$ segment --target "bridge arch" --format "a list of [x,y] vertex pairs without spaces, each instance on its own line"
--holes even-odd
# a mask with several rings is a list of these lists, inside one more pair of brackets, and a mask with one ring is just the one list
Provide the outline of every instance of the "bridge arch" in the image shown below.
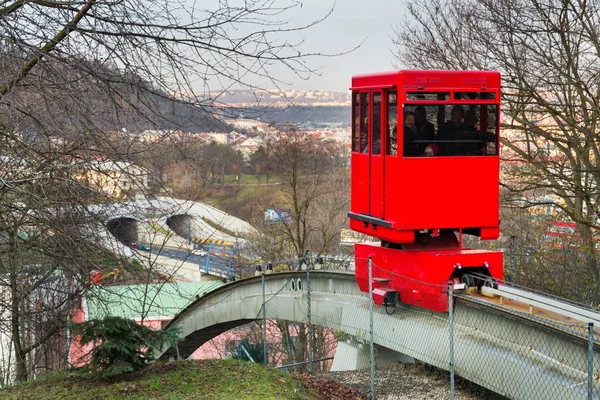
[[[491,390],[511,398],[531,398],[533,392],[539,398],[585,398],[585,386],[580,383],[586,379],[586,343],[502,313],[457,301],[455,313],[463,323],[454,325],[455,337],[461,344],[455,348],[457,374]],[[259,276],[225,285],[201,297],[178,314],[169,325],[182,327],[182,340],[178,346],[181,356],[186,358],[203,343],[227,330],[262,317],[262,284]],[[374,340],[376,344],[406,355],[442,369],[449,369],[449,343],[448,314],[434,312],[413,307],[401,307],[392,315],[388,315],[382,307],[374,307]],[[363,340],[369,340],[369,298],[359,291],[352,274],[343,272],[313,271],[310,276],[312,323],[340,330]],[[307,323],[306,272],[301,272],[265,275],[266,317]],[[174,347],[157,352],[159,359],[174,358],[177,353]],[[582,364],[565,362],[564,354],[577,354],[572,360],[582,359]],[[291,285],[300,278],[305,290],[299,291]],[[523,342],[525,337],[540,338],[536,343]]]

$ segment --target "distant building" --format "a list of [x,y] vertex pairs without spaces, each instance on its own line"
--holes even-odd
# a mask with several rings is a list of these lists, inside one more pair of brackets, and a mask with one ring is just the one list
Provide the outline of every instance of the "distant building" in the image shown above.
[[268,124],[259,120],[247,119],[237,119],[228,121],[226,121],[230,124],[240,129],[249,130],[253,130],[257,132],[263,132],[268,129]]
[[234,146],[235,149],[240,151],[245,159],[249,159],[252,154],[256,152],[259,147],[264,144],[264,140],[258,136],[254,138],[249,138],[240,142]]
[[72,176],[83,184],[91,188],[104,193],[114,198],[124,198],[133,197],[138,193],[142,193],[148,190],[148,172],[144,169],[132,163],[128,162],[105,160],[86,160],[74,163],[72,167]]
[[[156,330],[163,328],[178,313],[198,297],[223,285],[219,279],[214,281],[163,283],[159,284],[110,286],[98,286],[92,289],[82,300],[79,307],[72,312],[72,322],[83,322],[108,316],[128,318]],[[82,345],[77,337],[73,337],[70,346],[69,363],[74,366],[80,366],[86,363],[88,354],[92,347]]]
[[210,132],[212,133],[208,133],[207,137],[209,138],[209,142],[213,142],[219,144],[227,144],[228,142],[228,134],[226,133],[218,133]]
[[[72,312],[72,322],[82,322],[94,319],[100,319],[107,316],[115,316],[132,319],[155,330],[164,328],[181,310],[206,293],[216,289],[224,284],[220,280],[199,282],[179,282],[159,284],[111,286],[106,287],[98,286],[92,289],[89,295],[83,298],[78,308]],[[231,358],[240,352],[239,346],[250,332],[250,325],[245,325],[225,332],[199,347],[192,355],[191,359],[224,358]],[[274,345],[282,343],[282,338],[277,333],[275,320],[268,320],[267,341],[271,344],[268,357],[271,363],[277,365],[282,365],[290,362],[281,351],[276,351]],[[80,366],[87,362],[92,345],[82,346],[78,337],[72,337],[69,354],[69,363],[74,366]],[[337,341],[330,333],[327,338],[328,345],[326,356],[330,358],[334,354]],[[295,341],[298,329],[306,329],[303,324],[288,323],[289,337]]]

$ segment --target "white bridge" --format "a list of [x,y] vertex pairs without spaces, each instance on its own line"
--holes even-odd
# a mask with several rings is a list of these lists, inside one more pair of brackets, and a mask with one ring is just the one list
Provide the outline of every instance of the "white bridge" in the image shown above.
[[90,213],[99,217],[93,224],[97,232],[105,239],[108,247],[119,252],[124,252],[127,256],[127,251],[124,247],[135,246],[141,244],[154,244],[160,246],[180,248],[185,247],[190,242],[216,243],[236,246],[244,241],[239,237],[255,230],[250,224],[213,207],[202,203],[179,200],[165,197],[152,200],[142,200],[102,205],[93,205],[88,207]]

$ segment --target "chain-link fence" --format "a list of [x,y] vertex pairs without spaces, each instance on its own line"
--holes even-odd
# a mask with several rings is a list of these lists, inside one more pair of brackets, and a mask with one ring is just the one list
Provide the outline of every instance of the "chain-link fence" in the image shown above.
[[552,241],[544,239],[535,240],[528,237],[510,236],[503,242],[505,279],[509,282],[529,287],[533,287],[556,296],[591,305],[598,305],[600,301],[600,295],[596,273],[596,259],[599,248],[590,249],[583,246],[577,246],[567,239],[561,238]]
[[[471,293],[469,299],[454,300],[453,282],[434,285],[385,270],[367,260],[371,265],[374,287],[382,277],[394,288],[399,288],[400,299],[405,298],[431,309],[440,309],[441,302],[446,301],[448,313],[433,313],[411,307],[401,307],[396,311],[403,315],[406,327],[402,329],[402,321],[375,318],[375,323],[373,327],[375,342],[389,348],[409,355],[421,361],[450,371],[450,398],[454,397],[455,374],[509,398],[526,399],[585,399],[600,398],[599,376],[600,363],[596,355],[600,329],[594,327],[594,322],[554,312],[552,306],[557,300],[547,295],[548,308],[540,310],[525,300],[517,301],[499,298],[491,299],[482,297],[475,288],[468,289]],[[594,314],[594,310],[577,305],[560,301],[566,309],[580,309]],[[371,296],[377,296],[372,289]]]
[[[420,362],[449,371],[448,398],[454,398],[454,380],[461,377],[508,398],[523,399],[600,399],[600,359],[598,352],[600,341],[600,322],[557,314],[550,309],[533,311],[532,306],[515,300],[483,297],[475,287],[465,292],[447,282],[432,284],[384,269],[369,260],[356,260],[357,268],[372,272],[366,278],[367,287],[361,287],[361,275],[357,274],[362,293],[358,290],[354,274],[349,273],[339,278],[323,279],[314,267],[326,265],[315,257],[284,261],[289,265],[296,263],[297,272],[284,282],[267,278],[276,262],[255,267],[255,274],[261,275],[261,306],[253,334],[253,349],[245,347],[242,356],[254,360],[267,360],[270,365],[302,373],[310,373],[335,369],[371,368],[372,383],[378,372],[374,366],[386,366],[390,361]],[[399,299],[382,294],[392,287],[398,289]],[[377,388],[373,383],[371,391],[372,398],[376,398]],[[411,298],[415,305],[408,305],[401,300]],[[567,308],[583,306],[562,302]],[[549,303],[560,300],[548,297]]]
[[[315,371],[324,371],[330,368],[339,335],[338,332],[314,321],[312,307],[315,302],[310,298],[314,291],[316,296],[320,294],[311,287],[311,272],[328,269],[345,269],[347,264],[338,260],[329,259],[322,257],[312,257],[308,254],[303,258],[270,263],[256,267],[256,273],[262,276],[263,305],[258,318],[262,320],[262,341],[266,356],[271,365],[303,373],[311,373]],[[272,287],[272,283],[265,279],[265,275],[273,271],[278,264],[293,265],[299,273],[290,278],[280,287]],[[267,297],[264,293],[270,293]]]

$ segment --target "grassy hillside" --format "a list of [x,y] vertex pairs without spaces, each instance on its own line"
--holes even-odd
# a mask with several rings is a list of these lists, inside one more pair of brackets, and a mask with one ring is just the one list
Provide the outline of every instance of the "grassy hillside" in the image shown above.
[[262,220],[264,210],[268,208],[286,208],[288,204],[287,199],[289,195],[284,191],[288,188],[282,185],[273,184],[269,185],[247,185],[233,186],[212,189],[206,193],[203,199],[201,200],[235,216],[251,223],[257,220]]
[[186,361],[154,364],[142,372],[130,375],[125,379],[114,383],[110,383],[74,373],[46,376],[29,383],[5,389],[0,389],[0,398],[7,400],[36,400],[57,399],[72,400],[115,399],[208,399],[230,400],[281,399],[316,400],[321,399],[316,389],[308,388],[302,379],[298,379],[292,374],[251,363],[234,360],[203,360],[201,361]]

